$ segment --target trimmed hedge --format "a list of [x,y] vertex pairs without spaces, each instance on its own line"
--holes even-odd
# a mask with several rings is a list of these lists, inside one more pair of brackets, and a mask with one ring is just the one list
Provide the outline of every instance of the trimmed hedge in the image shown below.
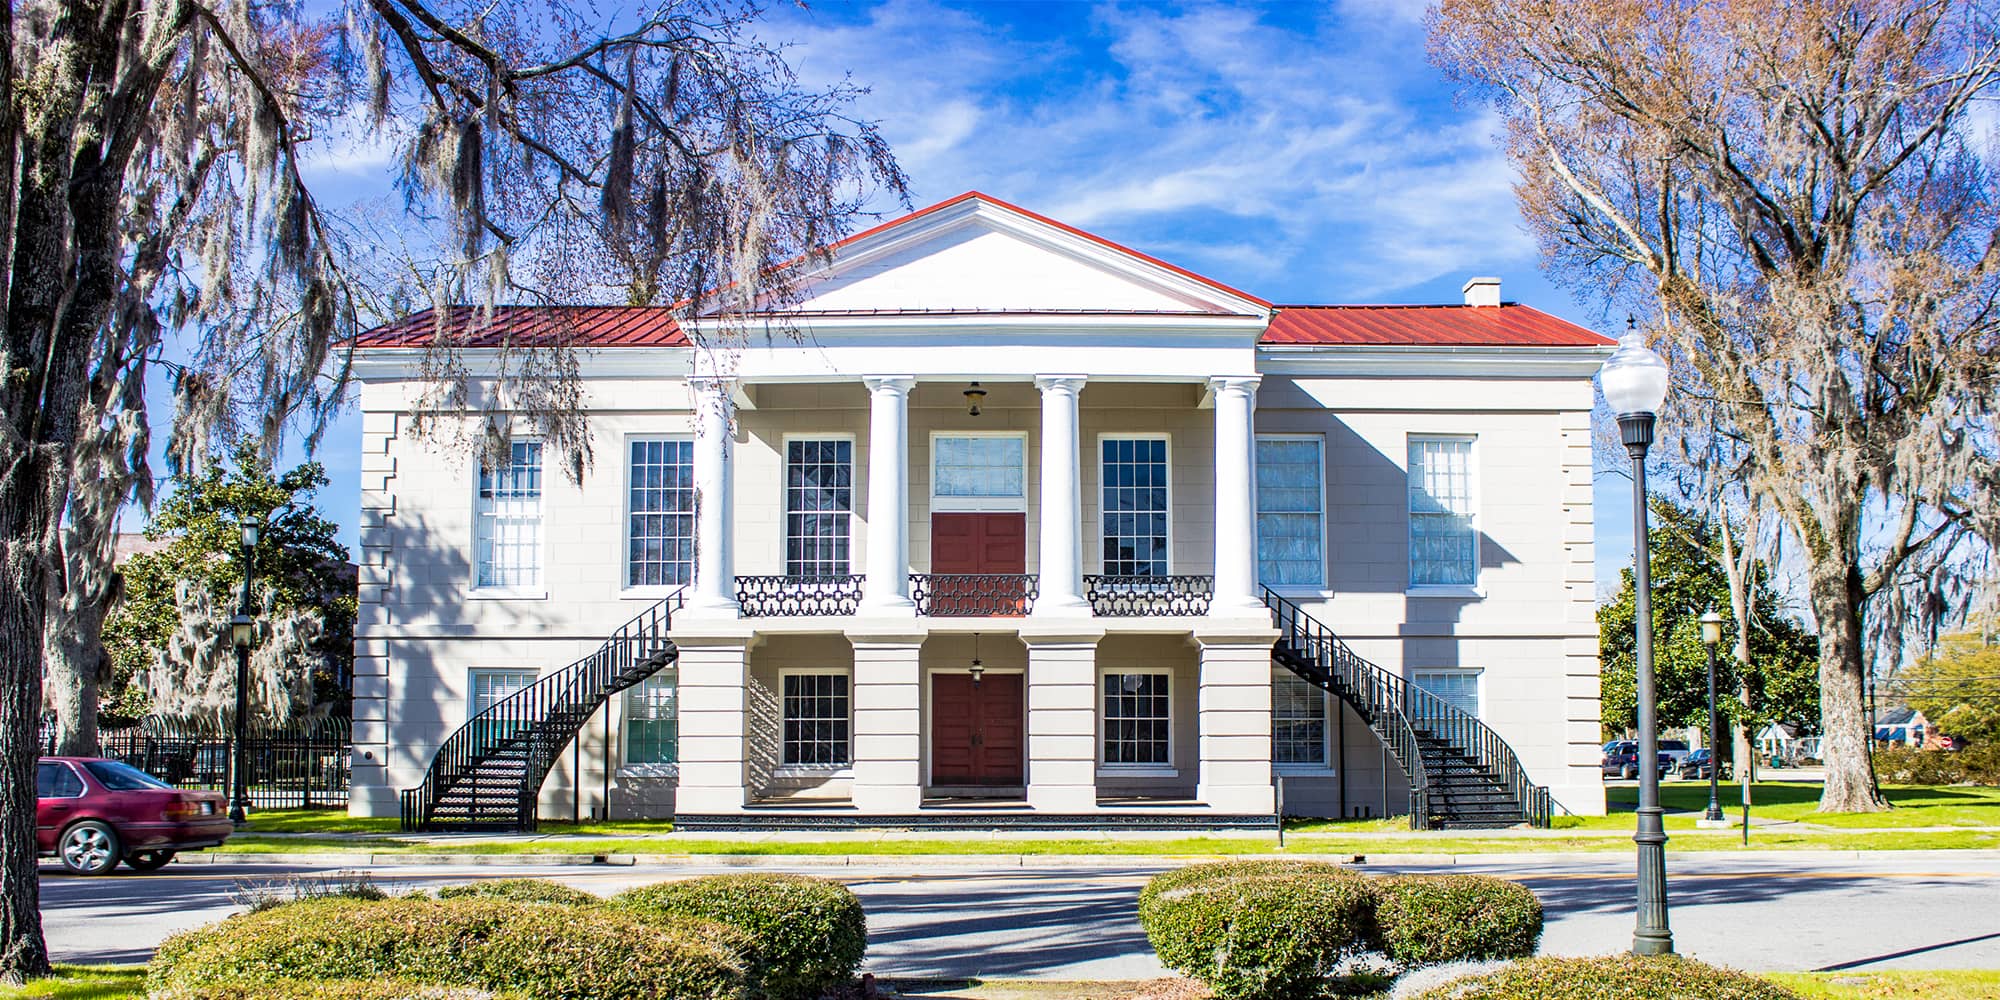
[[1879,748],[1873,751],[1873,763],[1879,779],[1886,783],[1928,785],[1974,784],[1988,786],[2000,785],[2000,743],[1989,742],[1954,751],[1921,750],[1899,745]]
[[179,994],[230,984],[395,978],[418,984],[509,992],[540,1000],[718,1000],[745,996],[748,985],[745,960],[717,928],[695,921],[642,920],[608,907],[526,906],[504,899],[431,899],[406,896],[379,902],[312,900],[234,918],[168,939],[157,950],[149,978],[154,990]]
[[804,876],[756,873],[715,876],[639,887],[614,896],[613,903],[649,920],[662,916],[690,917],[716,921],[739,929],[755,939],[751,965],[751,994],[771,1000],[816,1000],[823,992],[851,981],[868,944],[865,917],[859,898],[838,882]]
[[1375,879],[1379,950],[1404,967],[1418,967],[1457,961],[1525,958],[1534,955],[1545,923],[1541,903],[1531,890],[1512,882],[1482,875],[1410,875]]
[[519,902],[576,905],[596,905],[605,902],[602,898],[588,892],[543,879],[513,878],[494,880],[485,880],[445,887],[436,891],[438,899],[475,898],[505,899]]
[[499,994],[467,987],[430,986],[398,980],[341,980],[321,982],[309,981],[213,984],[173,990],[155,992],[148,1000],[517,1000],[521,994]]
[[1736,972],[1673,956],[1652,958],[1620,957],[1583,959],[1537,958],[1517,962],[1496,972],[1460,979],[1420,994],[1419,1000],[1683,1000],[1800,1000],[1798,995],[1782,987]]
[[1239,862],[1194,866],[1158,876],[1142,891],[1138,915],[1150,941],[1163,964],[1206,983],[1219,1000],[1282,1000],[1317,995],[1345,960],[1366,951],[1374,936],[1374,888],[1367,879],[1334,866],[1303,862]]

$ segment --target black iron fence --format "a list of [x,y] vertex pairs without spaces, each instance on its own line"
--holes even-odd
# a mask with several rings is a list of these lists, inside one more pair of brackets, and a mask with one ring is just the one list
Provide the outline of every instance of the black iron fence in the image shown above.
[[911,594],[919,615],[931,617],[1017,617],[1029,614],[1039,593],[1038,576],[1031,574],[910,574]]
[[1208,614],[1213,590],[1213,577],[1204,575],[1156,576],[1085,575],[1085,597],[1096,617],[1199,616]]
[[[245,743],[245,766],[249,794],[254,808],[345,807],[348,797],[351,722],[345,717],[323,717],[300,721],[282,728],[253,731]],[[103,731],[100,735],[100,753],[140,769],[176,787],[230,792],[228,768],[233,742],[227,728],[148,719],[136,727]],[[54,753],[54,732],[43,727],[43,753]]]
[[736,594],[743,617],[803,617],[846,616],[855,614],[860,604],[865,577],[860,575],[802,576],[736,576]]

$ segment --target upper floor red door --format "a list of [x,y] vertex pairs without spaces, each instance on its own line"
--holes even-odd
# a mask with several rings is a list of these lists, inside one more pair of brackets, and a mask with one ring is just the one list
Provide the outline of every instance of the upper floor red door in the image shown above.
[[990,577],[986,579],[938,579],[933,581],[930,614],[952,616],[1013,616],[1027,613],[1026,580],[990,579],[995,576],[1020,576],[1026,574],[1026,515],[1022,512],[995,513],[933,513],[931,527],[931,571],[934,577],[958,575]]

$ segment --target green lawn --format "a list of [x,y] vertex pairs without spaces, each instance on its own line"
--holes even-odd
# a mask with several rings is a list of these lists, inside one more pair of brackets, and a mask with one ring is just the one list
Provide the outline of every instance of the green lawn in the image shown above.
[[1956,1000],[2000,1000],[2000,971],[1980,970],[1954,970],[1950,971],[1880,971],[1825,973],[1769,973],[1761,976],[1814,1000],[1874,1000],[1878,998],[1912,998],[1923,997]]
[[[1761,782],[1752,784],[1752,817],[1804,822],[1822,826],[1852,828],[1964,827],[2000,828],[2000,788],[1975,786],[1884,786],[1884,792],[1896,808],[1881,813],[1823,814],[1816,812],[1822,786],[1816,783],[1786,782]],[[1690,828],[1707,803],[1707,782],[1664,782],[1661,789],[1662,804],[1668,811],[1668,828]],[[1558,817],[1577,828],[1631,830],[1638,789],[1633,785],[1607,788],[1607,798],[1613,811],[1605,817]],[[1740,815],[1741,785],[1724,785],[1720,789],[1721,804],[1727,814]]]
[[144,966],[96,966],[58,965],[55,977],[30,982],[23,986],[0,986],[0,1000],[47,998],[51,1000],[121,1000],[145,996]]

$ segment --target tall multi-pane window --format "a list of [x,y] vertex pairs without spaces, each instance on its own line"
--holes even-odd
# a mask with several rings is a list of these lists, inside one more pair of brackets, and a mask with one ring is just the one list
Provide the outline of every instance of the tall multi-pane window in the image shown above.
[[1171,763],[1170,675],[1165,673],[1110,673],[1103,676],[1103,762],[1108,765],[1132,764],[1165,765]]
[[1107,575],[1168,576],[1168,475],[1167,440],[1155,438],[1107,438],[1102,440],[1102,513],[1103,541],[1102,572]]
[[1275,764],[1324,765],[1326,761],[1327,726],[1327,704],[1324,692],[1288,670],[1274,670],[1272,677],[1272,759]]
[[847,575],[850,571],[850,526],[853,498],[852,441],[838,439],[794,440],[787,442],[786,516],[787,538],[786,573],[793,576]]
[[476,515],[476,586],[499,588],[533,587],[541,584],[542,558],[542,446],[538,440],[513,440],[503,465],[481,464]]
[[1262,583],[1273,586],[1324,586],[1322,444],[1319,438],[1272,437],[1256,440],[1258,572]]
[[629,690],[626,695],[624,760],[626,764],[671,764],[677,762],[677,672],[670,668],[657,672]]
[[1480,715],[1480,699],[1479,670],[1455,669],[1431,670],[1419,669],[1414,672],[1413,679],[1416,685],[1463,712],[1476,717]]
[[628,587],[684,585],[691,581],[694,552],[694,525],[695,519],[691,440],[635,440],[630,442],[628,460]]
[[1410,437],[1408,444],[1408,489],[1410,581],[1413,586],[1473,586],[1477,581],[1477,538],[1474,525],[1471,462],[1473,439],[1465,437]]
[[847,765],[850,760],[850,718],[849,677],[843,673],[789,673],[782,676],[783,763],[787,765]]

